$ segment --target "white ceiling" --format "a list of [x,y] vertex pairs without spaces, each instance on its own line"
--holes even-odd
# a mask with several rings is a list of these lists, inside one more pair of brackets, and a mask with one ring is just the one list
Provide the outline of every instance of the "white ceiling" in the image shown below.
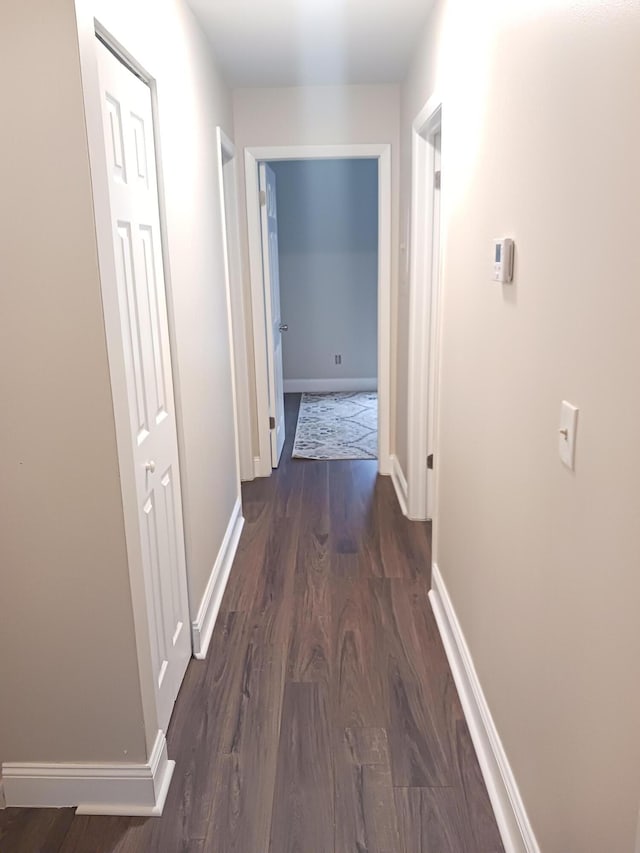
[[187,0],[204,28],[230,86],[283,86],[340,83],[395,83],[404,79],[411,55],[433,0]]

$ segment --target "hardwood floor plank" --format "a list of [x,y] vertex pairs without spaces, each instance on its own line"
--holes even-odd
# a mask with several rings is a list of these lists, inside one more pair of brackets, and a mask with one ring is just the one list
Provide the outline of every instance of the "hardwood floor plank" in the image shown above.
[[306,466],[304,473],[303,490],[303,504],[305,509],[300,523],[293,590],[292,619],[288,655],[287,678],[293,681],[322,681],[329,684],[331,665],[331,615],[328,490],[328,468],[326,462]]
[[176,756],[176,774],[180,774],[182,785],[171,787],[164,813],[174,816],[170,823],[163,817],[159,823],[153,820],[148,845],[170,850],[206,837],[213,807],[214,794],[213,777],[214,768],[202,760],[203,753],[213,757],[230,749],[235,733],[235,726],[242,704],[246,654],[248,646],[246,613],[229,612],[222,615],[214,630],[208,657],[208,664],[201,690],[192,700],[193,708],[188,718],[191,722],[180,726],[180,737],[171,733],[173,752]]
[[448,705],[450,684],[448,663],[441,645],[426,628],[425,615],[429,606],[425,584],[422,580],[386,579],[371,579],[369,584],[375,598],[381,626],[377,634],[377,660],[387,677],[388,732],[391,749],[394,785],[411,787],[444,786],[455,784],[454,763],[450,737],[454,721]]
[[74,809],[28,809],[8,808],[0,812],[0,851],[11,851],[15,853],[58,853],[74,817]]
[[292,620],[294,575],[298,540],[298,519],[291,520],[283,518],[272,523],[255,589],[254,601],[248,615],[251,642],[255,645],[262,643],[274,645],[286,645],[289,640]]
[[229,612],[222,614],[215,628],[207,659],[207,666],[200,697],[195,697],[193,711],[185,725],[181,727],[181,734],[174,737],[181,739],[182,743],[176,743],[175,753],[183,753],[185,741],[196,754],[205,748],[212,754],[228,751],[233,738],[233,722],[236,718],[242,699],[242,688],[246,650],[249,642],[247,613]]
[[[95,853],[105,851],[112,853],[141,853],[149,849],[149,825],[154,819],[102,816],[75,816],[59,853]],[[157,848],[157,850],[168,853],[168,848]]]
[[334,754],[335,790],[334,798],[335,834],[334,851],[357,851],[357,853],[368,853],[365,814],[363,769],[362,765],[354,765],[344,759],[340,744]]
[[455,789],[449,788],[396,788],[394,792],[401,830],[404,853],[463,853],[476,853],[476,844],[469,848],[465,832],[459,822],[458,802]]
[[359,543],[357,519],[354,518],[354,507],[358,505],[357,490],[354,483],[352,467],[352,463],[349,459],[332,462],[329,477],[329,500],[331,527],[331,553],[342,555],[357,554],[359,550]]
[[452,784],[454,774],[446,744],[447,732],[437,725],[437,718],[427,703],[423,685],[408,674],[406,663],[390,656],[387,662],[387,675],[389,686],[389,727],[388,731],[391,749],[391,762],[394,785],[405,787],[447,786]]
[[299,405],[299,396],[296,404],[293,400],[285,400],[285,407],[286,438],[278,467],[270,479],[274,482],[273,505],[273,515],[276,522],[282,519],[300,519],[300,514],[303,478],[305,469],[309,463],[305,461],[291,458]]
[[332,583],[333,650],[332,655],[333,675],[331,685],[331,696],[333,723],[341,727],[383,727],[388,723],[386,674],[380,666],[377,636],[380,624],[379,613],[367,579],[336,579]]
[[389,747],[386,729],[379,727],[347,727],[344,732],[344,737],[352,765],[377,765],[390,766]]
[[362,766],[363,778],[363,794],[365,833],[367,841],[367,853],[397,853],[400,849],[400,837],[390,770],[389,766],[375,764]]
[[401,846],[391,776],[386,732],[380,728],[359,728],[353,727],[345,730],[334,730],[334,739],[335,851],[365,851],[369,853],[397,853]]
[[270,852],[278,853],[334,853],[333,830],[334,823],[333,778],[329,708],[326,688],[323,684],[288,682],[285,687],[281,723],[276,781],[274,792]]
[[331,678],[332,655],[331,632],[332,625],[330,584],[327,579],[310,574],[306,577],[304,589],[294,594],[292,621],[288,655],[287,678],[292,681],[300,681],[323,682],[328,685]]
[[291,402],[287,400],[286,411],[287,432],[285,444],[278,469],[272,476],[275,486],[271,500],[271,518],[260,568],[257,574],[249,617],[251,642],[255,645],[262,643],[287,646],[291,632],[294,579],[302,519],[302,494],[305,463],[291,458],[291,451],[297,416],[297,407],[293,408]]
[[464,795],[460,787],[444,787],[440,788],[396,788],[394,792],[404,853],[505,853],[496,828],[489,835],[478,831],[478,824],[470,825]]
[[478,760],[453,680],[450,674],[450,704],[453,721],[452,734],[454,741],[454,751],[460,796],[460,814],[466,828],[467,837],[476,841],[478,853],[504,853],[504,850]]
[[285,653],[283,648],[263,645],[248,647],[245,659],[241,701],[233,729],[233,736],[228,754],[216,757],[211,766],[211,779],[213,790],[213,819],[209,820],[205,849],[214,850],[218,853],[242,853],[253,850],[267,851],[269,843],[284,684]]
[[[253,502],[243,501],[243,510],[245,522],[221,607],[221,611],[250,611],[255,599],[259,576],[263,566],[265,549],[271,532],[272,512],[272,503],[260,501]],[[246,491],[243,485],[243,496]]]
[[295,571],[295,592],[305,592],[309,575],[326,579],[330,573],[330,541],[329,480],[329,463],[318,462],[304,466],[303,472],[302,503],[305,511],[301,514],[299,538]]

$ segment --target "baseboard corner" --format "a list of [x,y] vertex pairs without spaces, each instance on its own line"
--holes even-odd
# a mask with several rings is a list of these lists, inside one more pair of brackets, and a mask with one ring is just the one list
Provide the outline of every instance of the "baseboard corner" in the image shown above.
[[196,618],[192,623],[192,640],[194,657],[201,660],[205,659],[223,596],[233,563],[244,523],[240,498],[235,503],[217,556],[208,581]]
[[125,764],[5,763],[2,768],[7,807],[54,808],[75,807],[77,815],[116,815],[132,817],[154,817],[162,814],[176,763],[168,759],[165,733],[159,730],[149,760],[142,764]]
[[516,782],[476,671],[466,640],[438,566],[434,563],[432,567],[432,587],[428,595],[457,689],[505,849],[506,853],[541,853]]

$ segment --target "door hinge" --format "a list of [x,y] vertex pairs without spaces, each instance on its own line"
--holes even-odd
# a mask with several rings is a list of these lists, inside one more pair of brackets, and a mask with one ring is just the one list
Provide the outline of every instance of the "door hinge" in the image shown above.
[[260,190],[259,193],[259,197],[260,205],[262,206],[266,205],[266,193],[264,190]]
[[436,189],[440,189],[441,187],[441,172],[440,170],[436,170],[434,174],[434,188]]
[[269,426],[270,430],[274,430],[276,427],[276,422],[275,417],[270,416],[269,419]]

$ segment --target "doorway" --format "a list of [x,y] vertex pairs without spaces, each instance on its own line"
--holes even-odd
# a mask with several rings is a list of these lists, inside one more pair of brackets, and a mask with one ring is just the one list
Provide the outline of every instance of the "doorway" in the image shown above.
[[[259,442],[259,463],[256,474],[267,477],[278,463],[284,436],[283,430],[278,428],[278,416],[285,414],[281,399],[285,388],[280,366],[277,361],[282,335],[287,333],[288,319],[279,315],[279,280],[274,293],[274,257],[277,265],[277,238],[274,234],[277,220],[275,169],[285,162],[367,159],[375,161],[377,172],[377,266],[375,272],[377,284],[377,373],[378,405],[377,426],[378,448],[378,471],[382,474],[390,474],[389,448],[390,392],[390,288],[390,145],[347,145],[329,146],[266,148],[246,148],[245,153],[246,187],[252,297]],[[263,251],[263,232],[267,237],[267,245],[271,252]]]
[[[229,333],[232,344],[233,388],[235,415],[236,448],[240,481],[253,480],[254,470],[251,437],[245,309],[241,284],[242,272],[241,266],[237,186],[237,155],[234,143],[218,125],[216,130],[221,219],[227,298],[229,313]],[[238,498],[242,498],[239,489]]]
[[437,418],[439,363],[441,254],[442,235],[441,168],[442,102],[435,96],[424,107],[413,122],[412,140],[411,265],[410,271],[408,389],[407,416],[408,429],[407,492],[407,516],[414,520],[433,519],[437,486]]
[[377,459],[377,369],[378,233],[378,162],[372,158],[336,159],[297,160],[272,162],[263,166],[274,174],[277,205],[278,255],[283,377],[284,394],[302,394],[292,453],[297,459]]

